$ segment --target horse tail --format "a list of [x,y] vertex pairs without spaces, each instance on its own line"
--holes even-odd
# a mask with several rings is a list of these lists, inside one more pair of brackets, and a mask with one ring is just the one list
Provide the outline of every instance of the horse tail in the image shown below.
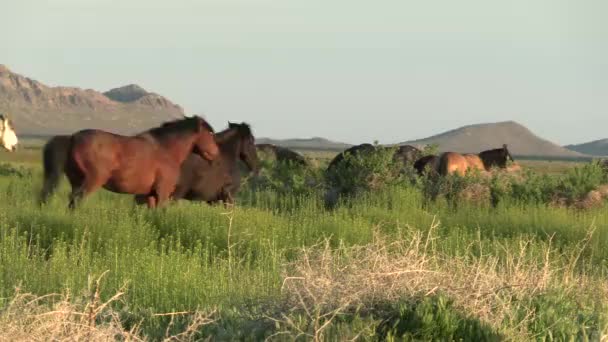
[[441,175],[448,175],[449,171],[449,153],[443,153],[439,158],[439,164],[437,168],[438,173]]
[[66,162],[71,144],[71,136],[55,136],[44,145],[43,152],[44,182],[40,197],[40,204],[46,203],[48,199],[56,189],[60,181],[62,173],[64,172]]

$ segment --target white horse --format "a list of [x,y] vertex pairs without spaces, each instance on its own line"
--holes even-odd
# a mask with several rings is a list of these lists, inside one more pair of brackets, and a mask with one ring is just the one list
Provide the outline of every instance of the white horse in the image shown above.
[[11,152],[15,151],[18,143],[18,139],[11,122],[6,116],[0,114],[0,142],[5,149]]

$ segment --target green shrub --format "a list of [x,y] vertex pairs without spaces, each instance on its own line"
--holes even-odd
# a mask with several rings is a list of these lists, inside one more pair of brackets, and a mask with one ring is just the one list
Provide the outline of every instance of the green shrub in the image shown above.
[[245,184],[253,191],[265,190],[269,190],[281,195],[291,194],[296,196],[309,195],[316,192],[316,190],[322,186],[321,175],[319,169],[311,167],[306,167],[290,161],[279,161],[271,159],[260,159],[261,165],[259,175],[250,177]]
[[397,147],[387,148],[379,148],[375,144],[375,150],[370,153],[346,153],[343,160],[330,170],[326,172],[325,178],[328,187],[332,188],[342,195],[353,195],[372,190],[378,190],[390,185],[402,184],[404,181],[401,164],[393,159]]

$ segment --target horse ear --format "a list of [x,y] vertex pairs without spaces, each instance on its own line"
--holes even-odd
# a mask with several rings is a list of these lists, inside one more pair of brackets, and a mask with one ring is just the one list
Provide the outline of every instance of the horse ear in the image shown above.
[[503,144],[503,148],[506,149],[507,149],[507,144]]

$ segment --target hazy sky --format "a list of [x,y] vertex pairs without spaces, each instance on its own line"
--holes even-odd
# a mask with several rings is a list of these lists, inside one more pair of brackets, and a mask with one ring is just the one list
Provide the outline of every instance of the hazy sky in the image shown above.
[[280,138],[321,136],[352,143],[378,141],[385,143],[421,138],[466,124],[511,120],[521,122],[543,137],[564,144],[608,137],[608,0],[514,0],[502,1],[480,0],[441,1],[275,0],[158,1],[149,0],[0,0],[0,62],[17,72],[51,85],[65,85],[104,90],[134,82],[183,106],[188,114],[204,114],[217,129],[224,128],[227,120],[251,122],[256,135]]

